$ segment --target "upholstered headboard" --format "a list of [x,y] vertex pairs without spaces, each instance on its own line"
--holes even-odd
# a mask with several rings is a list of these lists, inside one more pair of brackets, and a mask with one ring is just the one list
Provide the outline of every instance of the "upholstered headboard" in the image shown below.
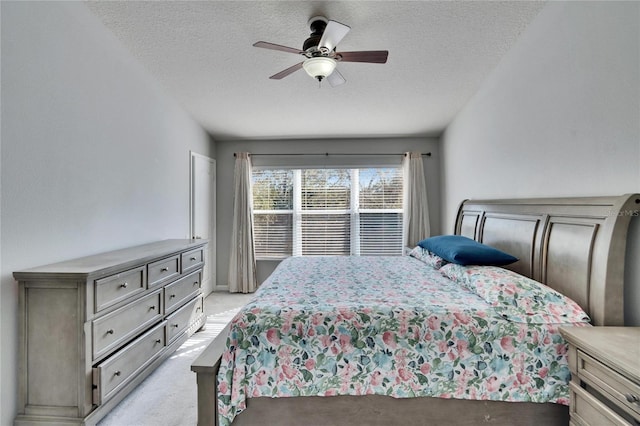
[[622,196],[605,197],[486,200],[466,200],[461,203],[456,220],[455,233],[469,237],[502,250],[518,257],[519,261],[506,267],[543,283],[568,296],[580,304],[591,317],[593,325],[624,325],[624,268],[627,232],[631,217],[638,215],[640,210],[640,194],[627,194]]

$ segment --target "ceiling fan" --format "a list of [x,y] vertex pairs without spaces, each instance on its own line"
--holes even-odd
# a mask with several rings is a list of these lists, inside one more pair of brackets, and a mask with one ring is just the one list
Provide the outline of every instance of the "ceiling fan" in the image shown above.
[[321,16],[315,16],[308,21],[311,31],[310,35],[303,44],[302,50],[262,41],[255,42],[252,46],[297,54],[306,57],[303,61],[271,76],[270,79],[281,79],[302,68],[306,71],[308,75],[320,82],[326,78],[330,85],[334,87],[347,82],[336,68],[338,62],[386,63],[388,55],[388,50],[368,51],[337,52],[336,47],[349,31],[351,27]]

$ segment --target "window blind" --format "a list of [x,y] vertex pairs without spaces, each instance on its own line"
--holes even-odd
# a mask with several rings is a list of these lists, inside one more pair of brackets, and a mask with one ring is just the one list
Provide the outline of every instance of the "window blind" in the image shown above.
[[369,256],[378,255],[398,255],[402,254],[403,247],[402,232],[403,230],[402,213],[360,213],[360,255],[365,255]]
[[386,168],[384,169],[368,169],[359,171],[359,207],[362,209],[402,209],[403,199],[402,173],[400,168]]
[[301,171],[301,208],[303,211],[310,210],[345,210],[350,208],[351,180],[351,174],[349,169],[307,169]]
[[351,252],[351,240],[350,231],[351,227],[349,214],[335,214],[328,213],[324,214],[301,214],[301,227],[300,240],[302,255],[349,255]]
[[403,194],[402,170],[398,167],[387,168],[341,169],[254,170],[253,180],[254,212],[254,234],[256,257],[260,259],[281,258],[292,255],[401,255],[403,247],[403,217],[402,212]]
[[293,214],[293,170],[254,170],[252,174],[254,218],[254,247],[256,258],[281,258],[291,255],[293,248],[292,234]]
[[359,170],[359,219],[360,255],[397,255],[402,254],[403,246],[403,176],[401,168],[385,168]]
[[293,210],[293,170],[254,170],[252,174],[253,196],[253,204],[254,210]]
[[263,213],[256,213],[254,216],[254,247],[256,258],[273,258],[277,259],[286,257],[291,255],[293,250],[292,231],[292,213],[279,214]]

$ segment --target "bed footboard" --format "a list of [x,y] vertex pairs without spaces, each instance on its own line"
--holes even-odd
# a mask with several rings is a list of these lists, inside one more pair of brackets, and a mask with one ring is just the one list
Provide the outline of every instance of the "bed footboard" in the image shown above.
[[513,402],[447,399],[429,397],[407,398],[395,398],[379,395],[357,396],[306,397],[290,398],[271,398],[267,397],[251,398],[247,401],[247,409],[238,415],[233,422],[233,426],[259,426],[263,425],[296,426],[303,424],[311,426],[383,426],[392,425],[415,426],[431,425],[446,426],[475,426],[479,425],[504,426],[565,426],[569,424],[569,406],[548,403]]
[[229,333],[230,325],[228,324],[191,365],[191,371],[196,372],[197,390],[197,405],[198,409],[197,418],[197,422],[198,426],[218,426],[217,393],[217,382],[216,378],[220,365],[221,358],[226,346],[226,340]]

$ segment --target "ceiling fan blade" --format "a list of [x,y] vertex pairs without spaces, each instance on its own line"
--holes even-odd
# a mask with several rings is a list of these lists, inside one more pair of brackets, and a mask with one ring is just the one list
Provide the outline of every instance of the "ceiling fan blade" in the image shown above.
[[272,43],[261,41],[256,42],[252,46],[256,47],[274,50],[292,53],[299,54],[304,54],[305,52],[301,50]]
[[388,56],[388,51],[384,50],[385,51],[364,51],[344,52],[340,52],[336,55],[338,59],[344,62],[355,62],[378,63],[386,63]]
[[349,31],[350,27],[346,25],[339,23],[336,21],[330,20],[327,24],[319,43],[317,48],[325,47],[331,52]]
[[347,81],[345,79],[340,72],[336,69],[334,69],[334,70],[330,75],[326,77],[329,84],[333,87],[335,87],[343,84]]
[[274,79],[278,80],[283,78],[302,68],[303,61],[299,63],[294,65],[278,73],[271,76],[270,79]]

